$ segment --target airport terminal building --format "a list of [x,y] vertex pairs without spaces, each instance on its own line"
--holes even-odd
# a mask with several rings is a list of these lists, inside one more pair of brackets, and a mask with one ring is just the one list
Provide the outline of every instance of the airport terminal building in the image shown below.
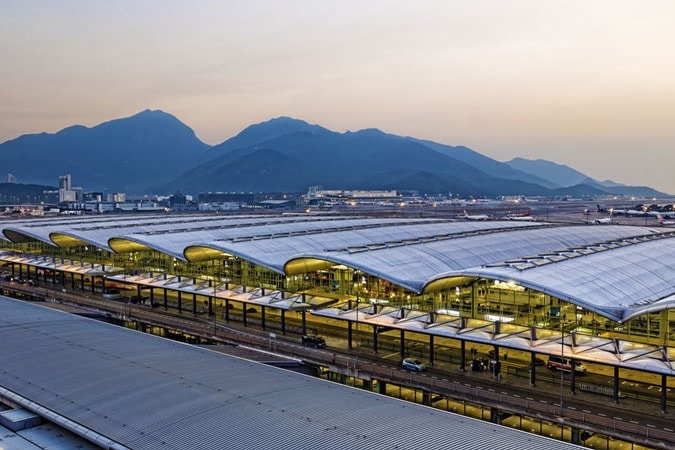
[[80,217],[5,221],[0,224],[0,268],[14,280],[39,280],[105,296],[127,287],[135,300],[192,315],[225,319],[235,303],[247,321],[247,311],[256,315],[257,323],[285,322],[296,317],[304,335],[312,319],[344,328],[351,348],[354,324],[366,329],[374,352],[385,335],[401,340],[401,358],[405,352],[403,342],[411,336],[428,343],[426,359],[432,363],[438,357],[439,343],[452,341],[461,345],[462,367],[467,366],[471,356],[465,346],[483,345],[494,348],[493,361],[519,353],[531,360],[531,380],[534,385],[538,361],[549,356],[571,364],[593,364],[611,368],[615,379],[613,396],[618,399],[618,381],[623,370],[648,375],[661,386],[660,405],[665,413],[675,370],[671,364],[675,356],[675,231],[664,227],[504,221],[474,221],[437,218],[385,217],[298,214],[252,215],[147,215]]
[[222,300],[230,294],[271,311],[296,310],[347,321],[360,310],[363,322],[382,327],[399,327],[432,335],[454,337],[467,336],[471,328],[490,329],[490,336],[502,339],[503,347],[527,349],[552,332],[564,332],[566,346],[573,357],[672,375],[670,350],[675,342],[675,231],[660,227],[632,226],[565,225],[536,222],[488,221],[478,222],[428,218],[383,218],[307,215],[186,215],[150,215],[21,220],[0,223],[0,262],[14,278],[50,278],[83,290],[100,288],[103,283],[132,283],[145,296],[162,305],[161,290],[181,292],[179,309],[200,314],[222,314]]

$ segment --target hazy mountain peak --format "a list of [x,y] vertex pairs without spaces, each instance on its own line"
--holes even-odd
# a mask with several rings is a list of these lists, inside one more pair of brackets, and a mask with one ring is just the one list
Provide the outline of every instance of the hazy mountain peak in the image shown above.
[[132,193],[144,191],[156,182],[147,174],[150,166],[154,173],[178,173],[186,166],[206,157],[210,148],[196,137],[193,130],[172,115],[158,110],[153,111],[148,109],[129,117],[115,119],[90,127],[79,125],[68,127],[54,134],[40,135],[26,135],[0,145],[0,165],[23,182],[46,184],[55,183],[59,176],[68,173],[72,175],[74,183],[87,189],[121,191]]
[[280,137],[300,133],[327,134],[332,132],[318,125],[314,125],[299,119],[292,118],[287,116],[282,116],[248,126],[235,136],[214,147],[215,152],[219,153],[228,152],[235,149],[259,145]]
[[589,177],[578,171],[566,165],[557,163],[542,159],[535,160],[518,157],[507,162],[507,164],[514,168],[526,173],[532,174],[557,184],[562,187],[574,186],[586,182]]
[[467,196],[528,195],[592,195],[599,193],[623,193],[656,192],[645,188],[615,185],[610,189],[567,166],[543,160],[534,161],[517,158],[508,163],[500,163],[463,146],[451,147],[443,144],[390,134],[375,128],[366,128],[356,132],[337,133],[292,117],[282,116],[248,126],[237,135],[217,146],[211,147],[201,142],[190,128],[174,116],[160,110],[145,109],[132,116],[102,123],[91,128],[79,125],[66,128],[55,134],[26,135],[0,145],[0,168],[17,176],[21,183],[54,184],[60,175],[71,173],[74,183],[87,189],[134,193],[147,192],[150,184],[160,187],[157,192],[175,192],[178,188],[184,192],[262,190],[304,192],[308,186],[317,184],[344,189],[415,189],[423,193],[453,193]]
[[251,125],[242,130],[236,137],[242,137],[255,135],[262,136],[276,137],[281,135],[290,134],[300,131],[309,131],[323,128],[317,125],[312,125],[302,120],[293,118],[286,116],[280,116],[266,121]]
[[376,128],[365,128],[353,133],[354,134],[364,135],[369,136],[383,136],[388,134]]

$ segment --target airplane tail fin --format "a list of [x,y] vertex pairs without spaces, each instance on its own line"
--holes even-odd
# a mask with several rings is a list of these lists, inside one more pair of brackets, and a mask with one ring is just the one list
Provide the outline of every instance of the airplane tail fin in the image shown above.
[[662,215],[661,214],[657,214],[657,219],[659,223],[663,223],[664,221],[664,219]]

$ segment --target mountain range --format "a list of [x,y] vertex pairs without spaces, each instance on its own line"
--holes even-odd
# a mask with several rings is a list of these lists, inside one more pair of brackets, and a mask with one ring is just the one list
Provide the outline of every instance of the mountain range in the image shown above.
[[109,121],[90,128],[76,125],[52,134],[46,133],[24,135],[0,144],[0,176],[10,172],[22,183],[54,185],[62,174],[72,174],[73,184],[90,191],[169,194],[178,191],[191,194],[202,192],[306,192],[309,186],[321,185],[329,189],[381,189],[416,190],[422,194],[491,197],[506,195],[576,196],[609,195],[661,196],[666,195],[648,187],[597,181],[569,167],[548,161],[517,158],[508,162],[499,162],[468,148],[390,134],[374,129],[340,133],[293,118],[281,117],[249,126],[233,137],[215,146],[209,146],[198,139],[193,130],[172,115],[161,111],[146,110],[130,117]]

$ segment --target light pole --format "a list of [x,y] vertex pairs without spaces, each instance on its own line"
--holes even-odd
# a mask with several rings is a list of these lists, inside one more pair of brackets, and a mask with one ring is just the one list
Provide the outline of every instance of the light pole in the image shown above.
[[[561,429],[561,433],[564,428],[563,421],[563,402],[564,390],[563,386],[564,376],[563,364],[564,360],[564,332],[563,319],[564,317],[563,308],[561,305],[560,312],[560,319],[561,341],[561,356],[560,379],[560,407]],[[575,370],[573,364],[571,370]]]
[[210,312],[213,316],[214,336],[217,336],[216,309],[216,302],[217,288],[217,284],[214,276],[213,281],[213,286],[214,290],[213,294],[213,298],[211,302],[210,308]]
[[359,305],[360,285],[358,285],[356,299],[356,334],[355,332],[356,338],[356,348],[355,367],[354,365],[355,371],[355,377],[358,373],[359,351],[359,344],[360,346],[359,339]]

